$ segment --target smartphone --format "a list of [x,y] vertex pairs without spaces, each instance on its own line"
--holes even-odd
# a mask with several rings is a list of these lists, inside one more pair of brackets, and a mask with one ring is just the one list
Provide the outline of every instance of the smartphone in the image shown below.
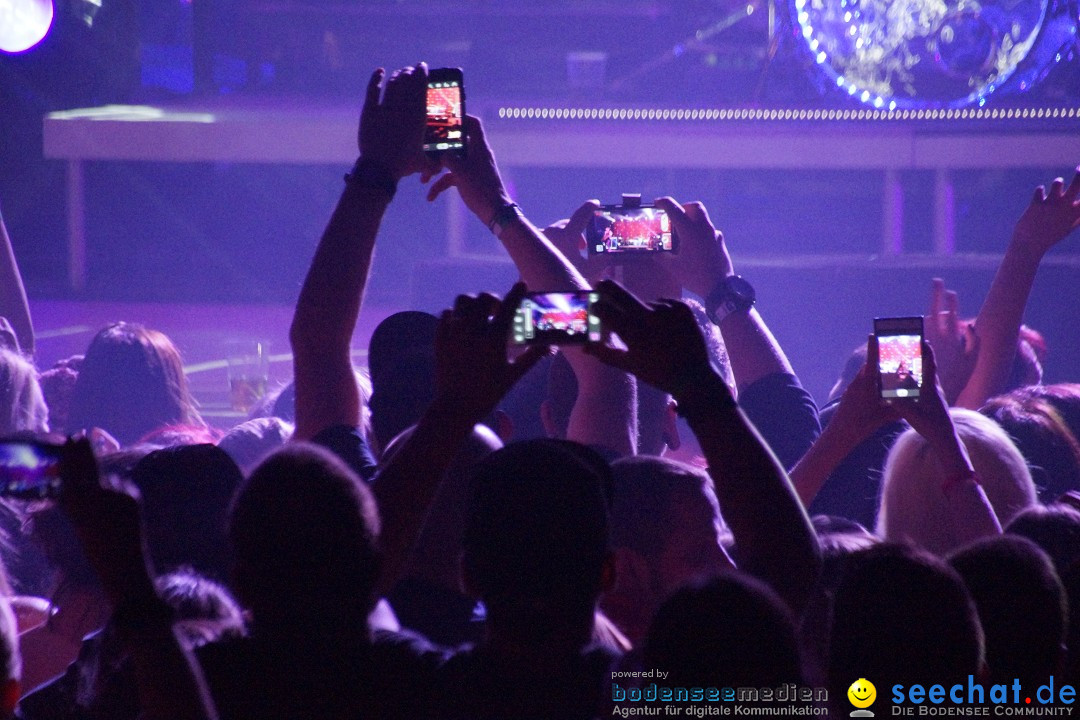
[[677,252],[677,244],[670,218],[664,210],[648,204],[623,205],[605,205],[596,211],[586,227],[586,238],[589,255],[612,254],[634,255],[661,252]]
[[512,327],[512,342],[518,345],[530,345],[535,344],[552,345],[582,344],[602,341],[602,331],[600,319],[592,313],[592,305],[600,298],[597,293],[590,291],[573,292],[552,292],[530,293],[523,299],[516,312]]
[[35,500],[58,497],[61,487],[60,462],[62,446],[27,440],[9,439],[0,439],[0,496],[28,500]]
[[426,95],[427,118],[423,146],[424,151],[433,155],[438,155],[446,153],[464,155],[466,146],[463,124],[465,113],[465,99],[462,70],[458,68],[438,68],[430,71]]
[[878,370],[880,381],[880,397],[889,402],[900,400],[916,400],[920,397],[924,380],[922,348],[923,338],[923,317],[879,318],[874,320],[874,331],[878,346]]

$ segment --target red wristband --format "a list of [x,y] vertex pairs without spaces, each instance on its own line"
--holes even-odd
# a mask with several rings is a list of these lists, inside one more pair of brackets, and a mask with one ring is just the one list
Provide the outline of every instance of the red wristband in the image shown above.
[[979,479],[974,470],[967,469],[954,473],[946,478],[941,485],[942,493],[947,495],[956,488],[971,482],[975,487],[980,485]]

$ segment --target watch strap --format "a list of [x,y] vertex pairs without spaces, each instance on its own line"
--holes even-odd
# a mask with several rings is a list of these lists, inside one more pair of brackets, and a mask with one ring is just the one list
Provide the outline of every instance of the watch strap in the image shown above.
[[501,206],[496,212],[488,226],[490,231],[497,237],[500,237],[507,227],[513,222],[524,218],[524,214],[519,205],[513,202],[509,202]]
[[[757,302],[752,287],[741,276],[732,275],[721,279],[714,287],[707,297],[705,303],[705,309],[710,319],[714,324],[718,325],[729,315],[735,312],[748,310]],[[746,287],[750,292],[741,294],[732,287],[736,284],[740,284]]]

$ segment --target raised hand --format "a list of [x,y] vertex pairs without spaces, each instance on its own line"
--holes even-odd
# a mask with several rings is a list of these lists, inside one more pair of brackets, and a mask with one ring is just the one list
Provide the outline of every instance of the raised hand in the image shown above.
[[361,158],[379,163],[397,180],[420,171],[426,180],[437,171],[437,164],[423,153],[423,138],[426,120],[426,95],[428,72],[426,64],[420,63],[415,67],[409,67],[396,71],[387,82],[385,90],[379,93],[385,74],[383,67],[375,70],[369,81],[358,134],[358,144]]
[[510,201],[495,161],[494,155],[486,139],[481,122],[477,116],[466,115],[462,125],[466,137],[467,153],[465,157],[450,155],[443,156],[443,164],[449,171],[437,179],[429,189],[427,199],[432,202],[443,192],[451,187],[457,187],[463,202],[484,224],[490,226],[497,210]]
[[929,312],[925,324],[925,338],[933,348],[937,362],[938,378],[942,385],[947,401],[951,404],[955,402],[971,376],[978,357],[979,339],[971,323],[961,323],[959,316],[959,302],[957,293],[946,288],[944,280],[940,278],[933,278]]
[[1017,223],[1014,232],[1014,242],[1020,242],[1033,251],[1040,254],[1044,253],[1080,226],[1080,167],[1067,188],[1062,178],[1055,179],[1048,192],[1044,186],[1037,187],[1031,202]]
[[676,280],[685,288],[703,298],[707,296],[719,279],[733,274],[733,266],[722,235],[714,226],[704,205],[696,201],[681,205],[671,197],[663,197],[655,201],[656,206],[666,211],[670,217],[679,243],[678,253],[666,259]]
[[868,337],[867,362],[855,377],[844,392],[833,417],[829,423],[829,428],[833,430],[840,429],[853,447],[872,435],[881,427],[897,420],[899,416],[892,406],[886,404],[881,400],[877,361],[877,339],[873,334]]
[[507,341],[515,312],[527,292],[524,283],[517,283],[502,301],[488,293],[477,296],[458,296],[453,309],[443,312],[437,329],[435,343],[436,360],[435,375],[436,398],[468,414],[476,422],[493,410],[505,394],[537,361],[552,351],[547,347],[533,346],[512,361],[507,356]]
[[625,344],[626,350],[603,344],[585,345],[585,351],[612,366],[633,374],[642,380],[670,394],[678,400],[694,390],[696,384],[718,373],[712,365],[707,347],[692,312],[685,303],[675,300],[663,300],[646,305],[615,281],[604,280],[595,287],[602,297],[593,307],[606,329],[614,331]]
[[906,421],[936,449],[943,464],[954,459],[952,456],[958,452],[966,455],[958,439],[949,412],[949,407],[937,375],[935,354],[932,347],[924,340],[922,348],[923,358],[922,362],[923,372],[921,391],[917,402],[897,402],[893,406],[897,415]]
[[60,504],[70,518],[87,558],[97,573],[106,595],[114,607],[157,597],[146,560],[139,504],[135,490],[106,478],[101,478],[90,442],[82,438],[68,443],[65,447],[61,463],[62,486]]
[[560,220],[543,229],[543,234],[560,253],[591,283],[598,282],[606,264],[590,254],[582,255],[585,229],[600,205],[597,200],[589,200],[583,204],[567,219]]

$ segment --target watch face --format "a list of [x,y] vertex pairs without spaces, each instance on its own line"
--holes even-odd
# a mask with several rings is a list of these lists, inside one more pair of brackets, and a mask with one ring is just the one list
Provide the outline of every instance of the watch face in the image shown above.
[[727,278],[727,289],[729,297],[736,302],[736,306],[747,306],[755,301],[756,298],[755,291],[752,285],[740,276],[735,275]]
[[718,282],[715,288],[706,300],[706,308],[711,320],[717,324],[725,317],[732,312],[749,309],[755,302],[756,296],[753,286],[740,276],[730,276]]

